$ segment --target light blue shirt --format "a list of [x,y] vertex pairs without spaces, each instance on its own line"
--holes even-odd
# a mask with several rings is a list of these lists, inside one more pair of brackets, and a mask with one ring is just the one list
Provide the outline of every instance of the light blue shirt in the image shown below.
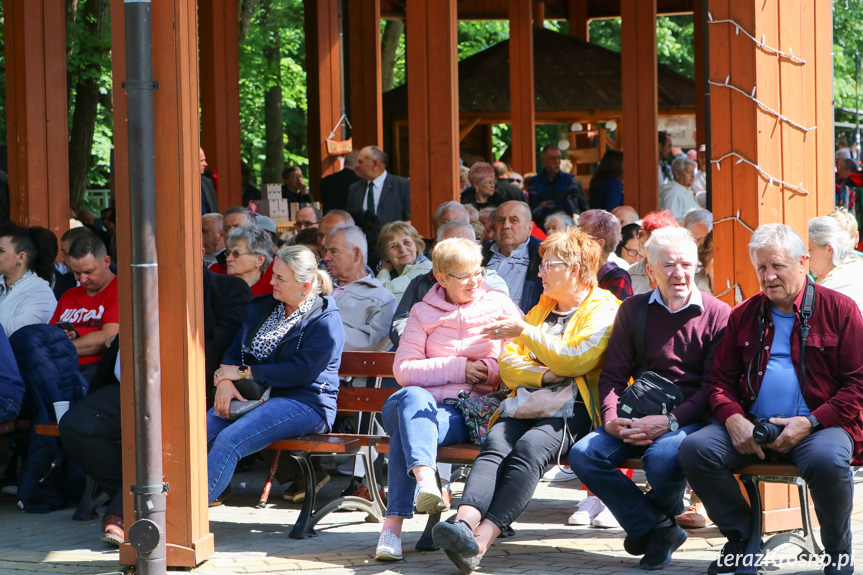
[[514,249],[508,257],[502,255],[496,242],[491,247],[492,255],[486,267],[495,271],[505,282],[509,289],[510,298],[518,305],[521,300],[527,272],[530,261],[528,247],[529,239]]
[[779,311],[771,306],[771,315],[775,331],[771,349],[767,350],[770,354],[757,399],[751,410],[756,417],[768,418],[778,414],[790,417],[798,415],[808,415],[810,411],[802,397],[798,377],[793,364],[791,354],[791,332],[796,318],[795,314],[787,314]]

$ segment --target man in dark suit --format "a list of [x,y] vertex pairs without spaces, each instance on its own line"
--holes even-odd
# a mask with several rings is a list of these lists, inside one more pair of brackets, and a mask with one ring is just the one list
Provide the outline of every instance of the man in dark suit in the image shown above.
[[349,188],[347,205],[347,210],[369,211],[376,215],[382,225],[395,221],[410,221],[410,199],[409,180],[386,172],[387,156],[381,149],[375,146],[367,146],[360,151],[356,171],[362,180],[354,184]]
[[358,163],[359,151],[352,151],[345,156],[344,167],[341,171],[327,176],[321,179],[320,186],[320,195],[324,214],[334,209],[346,211],[347,205],[348,191],[351,185],[360,180],[359,176],[356,172],[356,167]]
[[218,274],[204,268],[203,273],[204,312],[205,366],[205,377],[207,408],[212,407],[215,393],[213,378],[215,370],[219,367],[222,357],[239,330],[245,317],[247,307],[252,298],[251,289],[245,281],[238,277]]
[[199,147],[199,168],[201,176],[201,193],[202,215],[207,213],[220,212],[215,187],[213,179],[205,173],[207,165],[205,153],[203,149]]

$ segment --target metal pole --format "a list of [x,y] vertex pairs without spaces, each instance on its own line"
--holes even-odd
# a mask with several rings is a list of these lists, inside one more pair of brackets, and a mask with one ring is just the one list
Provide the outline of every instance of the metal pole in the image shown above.
[[706,209],[712,212],[713,208],[712,204],[711,133],[711,109],[710,86],[708,82],[710,77],[709,54],[709,33],[710,27],[708,23],[709,0],[700,0],[702,7],[701,11],[702,45],[695,49],[700,51],[699,57],[703,58],[703,84],[699,88],[703,93],[705,118],[704,125],[704,135],[706,164],[706,186],[707,190],[706,203]]
[[861,139],[860,128],[860,108],[859,104],[860,90],[860,55],[859,51],[855,51],[855,68],[856,102],[855,104],[856,120],[855,141],[857,145],[857,156],[856,160],[859,164],[860,158]]
[[134,413],[136,464],[136,484],[133,488],[136,521],[129,530],[128,539],[137,554],[137,572],[141,575],[164,575],[167,570],[165,528],[167,484],[163,480],[162,462],[160,348],[158,316],[158,270],[156,247],[155,160],[153,91],[157,87],[153,79],[151,17],[151,0],[124,0],[126,47],[126,76],[128,137],[131,229],[131,259],[130,274],[133,314]]

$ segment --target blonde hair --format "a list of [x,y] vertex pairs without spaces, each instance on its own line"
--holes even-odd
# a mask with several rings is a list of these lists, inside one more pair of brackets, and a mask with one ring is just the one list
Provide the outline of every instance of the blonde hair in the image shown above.
[[836,208],[826,216],[835,219],[848,234],[852,242],[855,240],[858,233],[858,224],[856,218],[846,208]]
[[316,294],[329,295],[333,292],[333,284],[332,280],[327,272],[318,268],[316,257],[308,247],[301,245],[286,245],[279,250],[276,257],[289,267],[297,281],[310,283],[312,292]]
[[405,235],[411,238],[416,246],[417,256],[423,255],[425,247],[425,242],[413,226],[403,221],[394,221],[384,225],[379,232],[377,242],[378,250],[383,260],[386,259],[385,254],[389,244],[397,235]]
[[539,256],[543,258],[547,252],[553,254],[571,268],[574,264],[580,264],[578,279],[580,284],[591,287],[597,285],[597,273],[602,251],[598,244],[576,226],[565,232],[556,232],[547,237],[539,247]]
[[436,244],[433,253],[433,272],[436,274],[441,273],[446,274],[458,269],[476,266],[478,267],[482,261],[482,254],[480,246],[474,241],[461,238],[450,238]]

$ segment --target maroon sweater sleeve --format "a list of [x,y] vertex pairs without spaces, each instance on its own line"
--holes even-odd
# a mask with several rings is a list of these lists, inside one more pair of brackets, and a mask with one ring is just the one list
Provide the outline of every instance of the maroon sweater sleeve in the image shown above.
[[709,400],[714,416],[720,424],[725,425],[726,420],[734,414],[745,415],[741,402],[740,389],[741,382],[745,383],[745,368],[742,357],[736,345],[736,336],[738,335],[740,320],[747,313],[757,313],[758,305],[753,305],[751,300],[738,306],[731,312],[726,330],[726,335],[718,351],[710,376]]
[[619,397],[628,384],[629,380],[636,368],[635,364],[636,360],[634,344],[634,334],[638,309],[644,299],[650,296],[650,292],[629,297],[623,301],[616,316],[606,352],[605,360],[598,385],[601,403],[602,421],[606,422],[617,417],[617,408]]
[[858,428],[850,431],[852,436],[858,435],[855,439],[859,440],[859,427],[860,414],[863,409],[863,346],[863,320],[858,312],[854,314],[856,305],[850,300],[838,301],[839,314],[837,319],[842,328],[836,330],[839,336],[838,373],[840,381],[838,390],[812,413],[823,426],[827,427],[844,424]]

